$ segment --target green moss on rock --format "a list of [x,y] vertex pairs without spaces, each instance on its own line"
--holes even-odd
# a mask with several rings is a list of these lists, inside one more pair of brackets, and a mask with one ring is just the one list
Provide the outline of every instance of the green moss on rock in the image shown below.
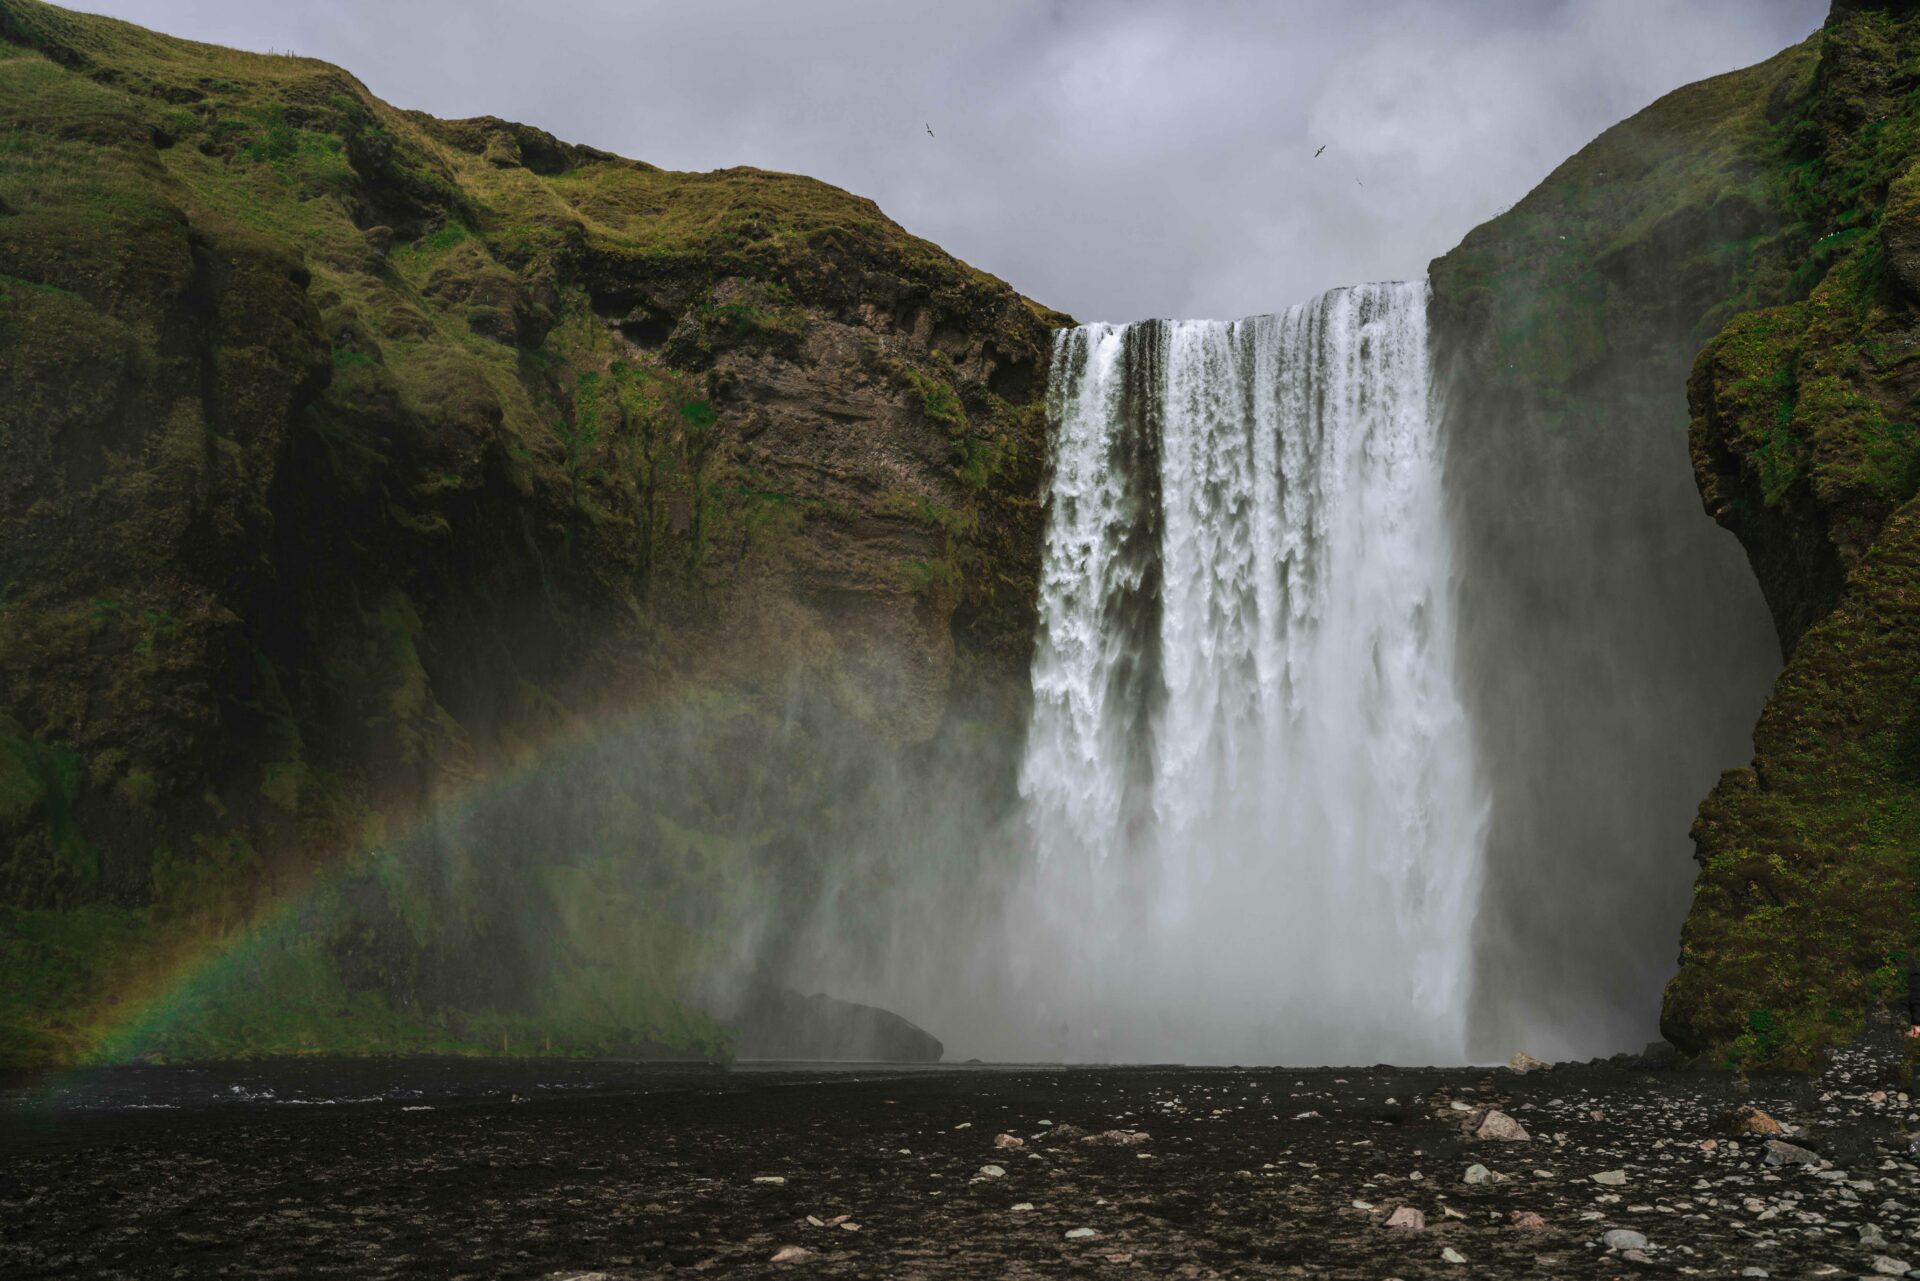
[[[691,828],[731,829],[699,753],[809,755],[807,743],[768,747],[782,721],[759,713],[748,749],[714,707],[813,707],[806,733],[888,747],[928,739],[949,707],[1019,674],[1029,634],[1043,425],[1032,413],[1057,315],[901,229],[865,200],[807,178],[750,169],[676,174],[491,118],[448,122],[388,107],[338,67],[203,45],[27,0],[0,0],[0,454],[0,712],[21,752],[0,751],[0,941],[17,973],[0,1060],[361,1048],[662,1045],[725,1053],[678,988],[711,938],[648,907],[623,936],[562,893],[599,854],[586,834],[541,841],[496,814],[495,838],[415,841],[407,894],[360,888],[327,901],[321,951],[251,933],[402,833],[435,831],[462,799],[650,708],[684,730],[691,763],[625,782],[633,799],[611,811],[551,796],[555,811],[596,816],[638,883],[718,930],[709,856],[655,842],[649,810],[703,797]],[[770,784],[758,829],[797,832],[775,869],[803,909],[834,838],[818,792]],[[234,957],[234,978],[165,1028],[120,1037],[144,971],[172,973],[191,955]],[[862,629],[885,636],[911,678],[884,695],[874,687]],[[888,493],[967,517],[902,530]],[[497,905],[524,906],[580,945],[558,948]],[[394,923],[431,908],[450,924],[427,941]],[[49,791],[46,761],[90,763]]]

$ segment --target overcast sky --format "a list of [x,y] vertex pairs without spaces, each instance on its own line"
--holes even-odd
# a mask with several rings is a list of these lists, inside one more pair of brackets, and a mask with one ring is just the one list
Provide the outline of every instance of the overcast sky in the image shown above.
[[181,35],[257,50],[284,49],[342,64],[389,102],[446,116],[495,114],[670,168],[707,169],[743,164],[808,173],[874,199],[898,222],[1047,303],[1091,321],[1161,315],[1227,317],[1279,309],[1339,283],[1417,276],[1471,227],[1512,203],[1593,135],[1680,84],[1761,60],[1819,27],[1827,0],[888,0],[94,0],[77,4]]

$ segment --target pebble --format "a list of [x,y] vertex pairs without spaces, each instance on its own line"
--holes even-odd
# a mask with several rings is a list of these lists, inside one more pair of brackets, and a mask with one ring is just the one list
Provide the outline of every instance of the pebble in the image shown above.
[[1648,1244],[1647,1238],[1641,1233],[1628,1229],[1612,1229],[1602,1235],[1601,1240],[1611,1251],[1643,1250]]
[[1770,1139],[1765,1142],[1765,1164],[1774,1167],[1786,1165],[1817,1165],[1821,1159],[1817,1154],[1805,1148],[1776,1139]]
[[1086,1227],[1081,1227],[1068,1230],[1063,1234],[1065,1240],[1084,1240],[1096,1238],[1099,1234],[1096,1230]]
[[1024,1139],[1008,1133],[1002,1133],[995,1136],[993,1144],[996,1149],[1011,1150],[1024,1148],[1026,1144]]
[[1010,1208],[1012,1212],[1027,1212],[1031,1211],[1035,1208],[1033,1203],[1029,1202],[1022,1202],[1012,1205]]
[[796,1245],[788,1245],[782,1247],[771,1256],[771,1263],[795,1263],[805,1261],[813,1257],[813,1251],[805,1247]]
[[1441,1259],[1450,1264],[1464,1264],[1468,1261],[1465,1256],[1451,1247],[1445,1247],[1441,1253]]
[[1524,1230],[1534,1230],[1543,1229],[1548,1226],[1545,1219],[1538,1212],[1515,1210],[1510,1212],[1509,1218],[1512,1227]]
[[1737,1132],[1761,1136],[1782,1134],[1783,1128],[1779,1122],[1759,1108],[1748,1105],[1737,1109],[1732,1116],[1732,1123]]
[[1144,1131],[1132,1131],[1113,1129],[1103,1132],[1085,1136],[1080,1142],[1091,1145],[1118,1146],[1133,1146],[1150,1141],[1150,1135]]
[[1909,1265],[1904,1261],[1884,1255],[1877,1255],[1872,1258],[1871,1266],[1876,1274],[1895,1277],[1906,1276],[1910,1270]]
[[784,1176],[757,1176],[753,1178],[753,1182],[757,1184],[770,1185],[784,1185],[787,1181]]
[[1463,1181],[1470,1185],[1477,1185],[1487,1183],[1491,1177],[1491,1172],[1483,1165],[1477,1163],[1469,1166],[1465,1172]]
[[1519,1122],[1507,1114],[1496,1109],[1488,1112],[1475,1132],[1475,1137],[1484,1140],[1511,1141],[1528,1141],[1532,1137]]
[[1593,1182],[1605,1186],[1615,1187],[1624,1185],[1627,1181],[1627,1177],[1623,1169],[1599,1172],[1591,1176]]
[[1425,1215],[1421,1210],[1410,1206],[1402,1206],[1393,1211],[1385,1223],[1386,1227],[1418,1232],[1424,1230],[1426,1225]]
[[981,1166],[978,1173],[985,1178],[996,1179],[1004,1177],[1006,1173],[1004,1168],[995,1164],[990,1164]]

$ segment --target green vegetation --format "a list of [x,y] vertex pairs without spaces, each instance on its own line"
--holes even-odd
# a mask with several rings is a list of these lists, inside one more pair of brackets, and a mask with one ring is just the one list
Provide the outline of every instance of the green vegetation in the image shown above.
[[1920,935],[1920,767],[1920,518],[1920,409],[1910,388],[1919,332],[1912,247],[1920,233],[1920,92],[1920,23],[1911,15],[1869,8],[1848,13],[1824,32],[1814,89],[1780,123],[1786,201],[1807,248],[1782,305],[1735,317],[1701,355],[1692,384],[1694,459],[1710,509],[1747,544],[1791,654],[1756,731],[1753,767],[1729,772],[1702,807],[1694,832],[1702,867],[1662,1021],[1675,1039],[1713,1063],[1813,1066],[1824,1048],[1859,1032],[1866,1010],[1900,995],[1904,957]]
[[[388,107],[338,67],[187,42],[28,0],[0,3],[0,454],[0,850],[0,1062],[401,1049],[726,1052],[723,1036],[676,995],[741,902],[737,870],[761,857],[760,885],[787,885],[800,912],[836,837],[824,790],[781,782],[773,762],[821,755],[804,743],[768,746],[783,721],[757,709],[818,699],[809,727],[850,740],[927,730],[928,710],[849,733],[848,718],[881,715],[857,687],[857,655],[807,587],[821,571],[897,618],[928,664],[961,647],[1014,671],[1031,628],[1022,592],[1037,545],[1038,420],[986,386],[996,368],[1039,366],[1056,316],[896,226],[871,203],[804,177],[751,170],[673,174],[493,118],[445,122]],[[537,805],[548,821],[525,830],[500,811],[470,834],[408,846],[402,875],[373,857],[401,831],[446,831],[448,804],[643,709],[661,710],[688,762],[610,781],[624,766],[601,757]],[[778,422],[780,387],[813,372],[858,422],[823,447]],[[857,532],[899,515],[893,494],[926,514],[924,572]],[[714,761],[765,775],[752,815],[734,813]],[[986,513],[1016,513],[989,537]]]

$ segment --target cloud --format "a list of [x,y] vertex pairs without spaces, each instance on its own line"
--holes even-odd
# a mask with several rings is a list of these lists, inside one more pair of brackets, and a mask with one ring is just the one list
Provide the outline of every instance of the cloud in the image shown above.
[[444,115],[497,114],[669,167],[705,169],[744,163],[809,173],[873,198],[899,222],[1044,301],[1087,319],[1240,314],[1281,308],[1340,282],[1414,276],[1470,228],[1512,202],[1593,135],[1679,84],[1761,60],[1819,26],[1827,0],[1357,0],[1337,8],[1295,0],[971,0],[965,5],[929,0],[705,0],[551,0],[538,8],[497,0],[329,0],[292,7],[237,0],[94,0],[93,7],[164,31],[255,49],[284,48],[343,64],[390,101]]

